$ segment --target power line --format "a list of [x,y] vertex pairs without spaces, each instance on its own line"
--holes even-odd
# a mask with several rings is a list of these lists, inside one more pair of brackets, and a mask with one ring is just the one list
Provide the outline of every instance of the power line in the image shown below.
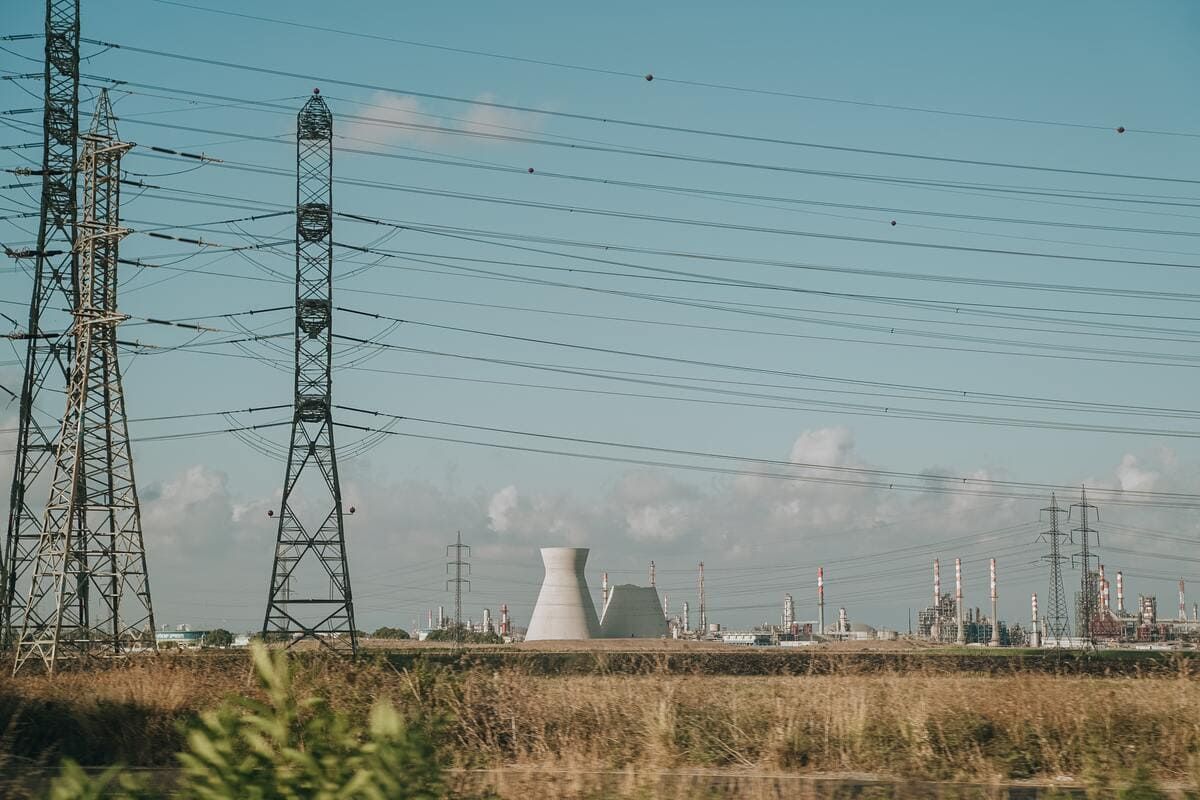
[[869,155],[964,165],[1016,169],[1036,172],[1196,185],[1200,185],[1200,179],[1143,175],[1010,163],[854,147],[738,133],[585,114],[478,99],[471,99],[354,81],[343,80],[263,67],[258,67],[227,61],[114,43],[81,37],[81,42],[169,59],[290,78],[301,79],[354,88],[382,91],[422,98],[523,113],[648,130],[679,133],[760,144],[771,144],[827,151]]
[[[965,118],[1077,129],[1112,131],[1114,126],[1006,115],[967,112],[948,109],[859,100],[850,98],[815,95],[693,79],[675,78],[657,73],[649,74],[596,67],[430,43],[378,34],[305,24],[300,22],[211,8],[170,0],[152,0],[161,4],[315,31],[325,34],[333,34],[454,53],[610,76],[742,93],[889,110]],[[1200,137],[1196,132],[1140,129],[1121,126],[1121,132],[1186,137]]]

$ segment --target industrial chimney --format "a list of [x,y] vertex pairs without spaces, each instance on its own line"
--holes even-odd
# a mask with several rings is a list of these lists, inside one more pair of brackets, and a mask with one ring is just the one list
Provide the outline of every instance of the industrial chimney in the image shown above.
[[819,567],[817,580],[818,592],[818,622],[819,628],[818,635],[825,636],[824,592],[823,567]]
[[1000,643],[998,613],[998,605],[996,563],[995,558],[990,558],[990,590],[992,610],[992,619],[991,646],[998,647]]
[[965,636],[963,606],[963,596],[962,579],[961,558],[955,558],[956,596],[957,644],[961,646],[965,644]]
[[1036,648],[1040,646],[1040,633],[1038,615],[1038,599],[1035,591],[1031,598],[1031,607],[1032,617],[1031,621],[1030,646]]

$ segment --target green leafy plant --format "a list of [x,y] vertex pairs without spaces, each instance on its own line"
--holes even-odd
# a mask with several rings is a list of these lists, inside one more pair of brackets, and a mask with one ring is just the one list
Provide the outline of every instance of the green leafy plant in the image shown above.
[[[254,645],[251,656],[267,701],[236,698],[205,714],[187,732],[187,748],[178,755],[182,768],[176,795],[203,800],[436,800],[445,793],[433,743],[420,729],[408,725],[390,702],[377,702],[371,710],[365,735],[344,715],[334,712],[321,697],[296,698],[286,653]],[[50,800],[137,800],[154,797],[129,776],[115,768],[93,777],[69,760],[53,783]]]

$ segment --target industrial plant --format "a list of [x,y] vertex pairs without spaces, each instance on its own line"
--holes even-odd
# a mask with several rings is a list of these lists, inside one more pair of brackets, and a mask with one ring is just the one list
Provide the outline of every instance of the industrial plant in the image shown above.
[[[572,641],[623,639],[703,641],[730,645],[800,647],[836,642],[905,640],[933,645],[1041,648],[1131,647],[1140,649],[1193,648],[1200,644],[1200,607],[1194,602],[1188,615],[1185,580],[1178,581],[1178,608],[1175,616],[1159,615],[1157,597],[1138,593],[1136,603],[1128,605],[1123,571],[1110,572],[1098,559],[1094,506],[1087,502],[1086,489],[1074,506],[1080,521],[1069,536],[1061,530],[1059,516],[1066,512],[1053,497],[1047,509],[1049,527],[1040,537],[1050,551],[1041,559],[1047,566],[1049,604],[1040,608],[1038,592],[1030,594],[1028,619],[1004,621],[999,614],[1001,577],[995,557],[988,559],[987,607],[971,606],[961,557],[954,557],[954,590],[943,590],[940,556],[931,560],[932,604],[918,610],[907,631],[875,626],[853,618],[846,606],[838,606],[834,620],[826,623],[826,574],[823,565],[815,570],[813,617],[802,620],[794,594],[784,593],[778,619],[747,628],[728,628],[710,617],[702,562],[696,566],[697,617],[693,625],[690,601],[682,601],[674,614],[668,596],[658,594],[655,561],[649,561],[647,585],[611,584],[608,572],[600,572],[599,614],[586,579],[589,548],[548,546],[540,550],[544,574],[527,629],[513,623],[507,604],[502,605],[499,626],[493,624],[490,608],[483,610],[482,623],[448,619],[443,607],[428,612],[428,631],[458,627],[468,632],[495,633],[505,642]],[[1082,570],[1071,606],[1067,606],[1062,564],[1068,557],[1061,551],[1066,540],[1078,545],[1077,564],[1095,564],[1095,569]],[[459,540],[449,565],[460,572],[466,564],[456,558],[464,547]],[[461,595],[456,593],[456,607],[461,609]],[[461,589],[454,578],[447,583]]]

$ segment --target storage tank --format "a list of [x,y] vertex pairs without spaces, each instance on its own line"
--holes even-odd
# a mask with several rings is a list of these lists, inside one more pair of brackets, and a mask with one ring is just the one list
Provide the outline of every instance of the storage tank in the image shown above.
[[591,639],[600,635],[600,627],[595,608],[587,588],[584,570],[589,552],[589,548],[547,547],[540,550],[545,569],[545,575],[525,637],[525,641]]
[[600,628],[602,638],[658,638],[668,636],[668,626],[655,586],[642,587],[630,584],[612,586]]

